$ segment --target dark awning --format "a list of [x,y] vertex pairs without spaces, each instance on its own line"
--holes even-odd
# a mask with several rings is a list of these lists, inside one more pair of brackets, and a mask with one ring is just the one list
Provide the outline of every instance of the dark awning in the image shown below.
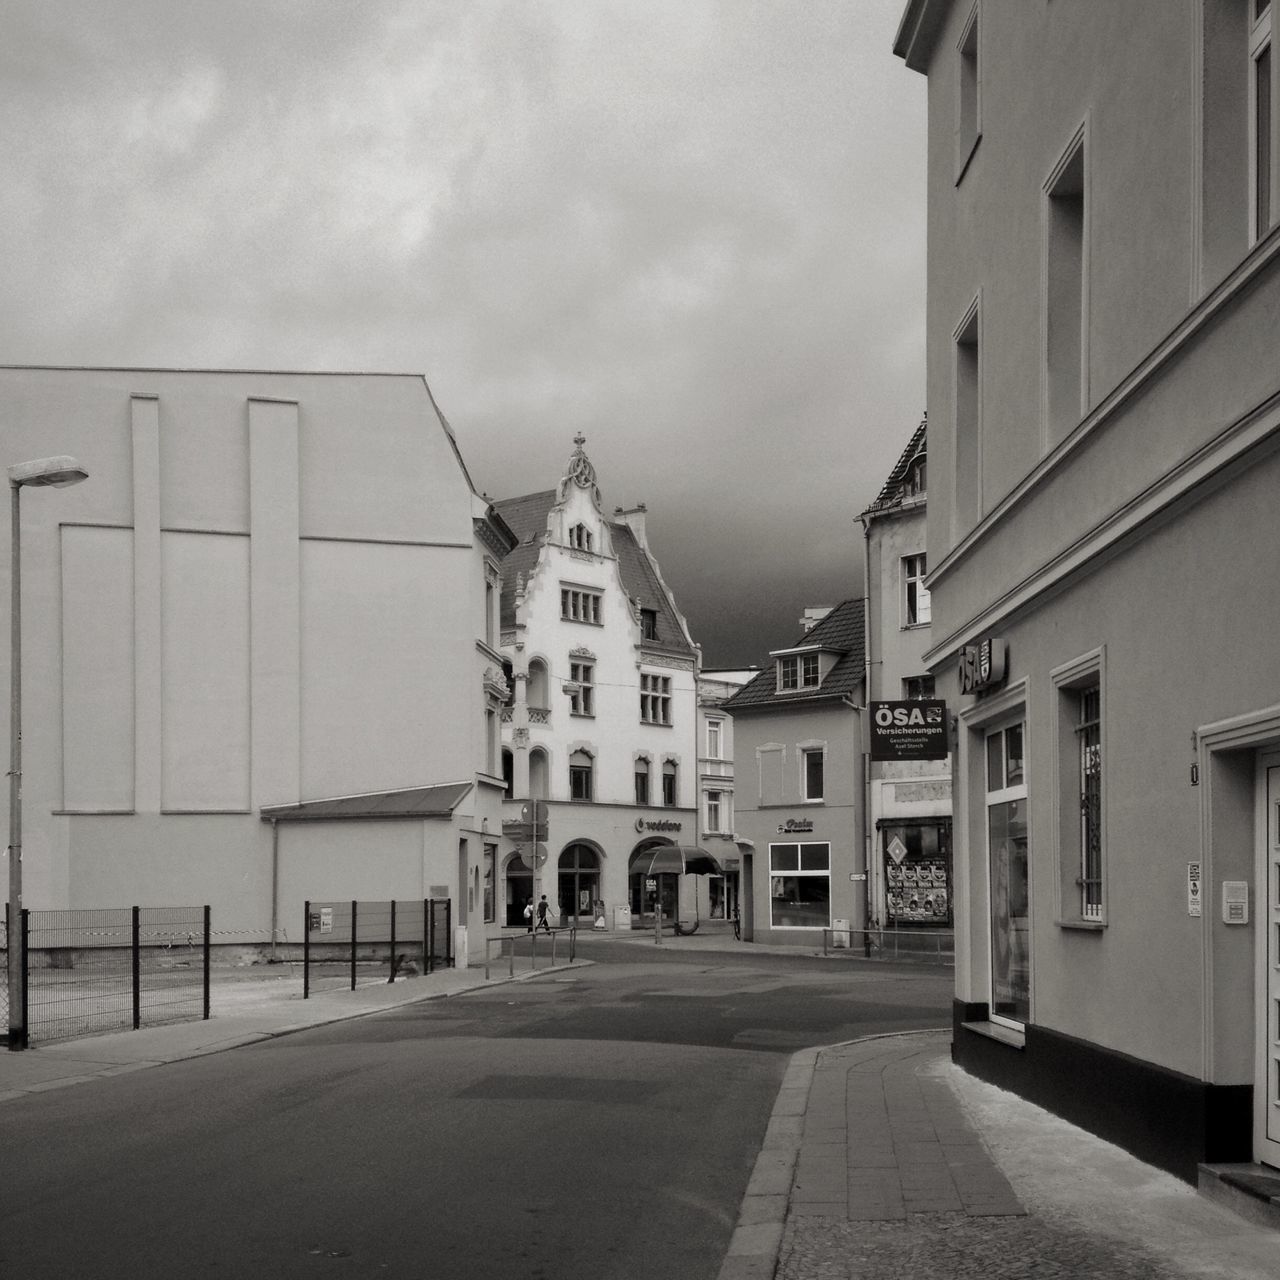
[[472,788],[472,782],[458,782],[307,801],[295,804],[263,806],[259,812],[263,821],[307,821],[369,819],[413,819],[448,818]]
[[667,845],[644,851],[633,864],[632,871],[647,875],[666,874],[724,874],[721,865],[713,855],[700,847]]

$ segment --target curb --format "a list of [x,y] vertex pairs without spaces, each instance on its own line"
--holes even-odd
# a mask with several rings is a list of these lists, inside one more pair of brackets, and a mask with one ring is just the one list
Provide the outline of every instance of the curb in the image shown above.
[[797,1051],[789,1061],[780,1086],[761,1149],[739,1209],[738,1219],[724,1260],[718,1273],[718,1280],[771,1280],[776,1273],[803,1133],[805,1114],[817,1063],[823,1053],[857,1043],[952,1031],[950,1026],[869,1035]]

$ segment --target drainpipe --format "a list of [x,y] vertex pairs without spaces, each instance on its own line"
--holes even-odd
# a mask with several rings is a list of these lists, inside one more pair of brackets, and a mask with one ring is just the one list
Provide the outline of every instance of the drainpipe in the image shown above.
[[[864,607],[864,703],[867,709],[863,715],[862,734],[863,744],[864,836],[863,846],[864,872],[864,930],[870,931],[872,921],[873,882],[872,878],[874,825],[872,819],[872,791],[869,710],[873,697],[872,684],[872,594],[870,588],[870,521],[865,512],[857,518],[863,529]],[[870,933],[864,931],[864,944],[869,955],[870,949]]]
[[272,882],[270,960],[273,964],[277,960],[278,914],[279,908],[279,860],[278,821],[273,817],[271,821],[272,843]]

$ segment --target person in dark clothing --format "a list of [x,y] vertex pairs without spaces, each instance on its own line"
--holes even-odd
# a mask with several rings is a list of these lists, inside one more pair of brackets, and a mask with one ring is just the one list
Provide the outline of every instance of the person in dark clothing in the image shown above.
[[551,932],[548,918],[549,906],[545,893],[541,898],[537,906],[537,927],[542,928],[547,934]]

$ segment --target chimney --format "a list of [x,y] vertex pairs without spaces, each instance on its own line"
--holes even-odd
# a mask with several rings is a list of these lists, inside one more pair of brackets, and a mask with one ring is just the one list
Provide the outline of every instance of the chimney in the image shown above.
[[647,544],[646,525],[647,506],[643,503],[638,503],[632,509],[614,508],[614,519],[628,526],[642,548],[648,550]]
[[805,609],[803,617],[799,621],[805,633],[807,633],[833,611],[830,607],[811,607]]

